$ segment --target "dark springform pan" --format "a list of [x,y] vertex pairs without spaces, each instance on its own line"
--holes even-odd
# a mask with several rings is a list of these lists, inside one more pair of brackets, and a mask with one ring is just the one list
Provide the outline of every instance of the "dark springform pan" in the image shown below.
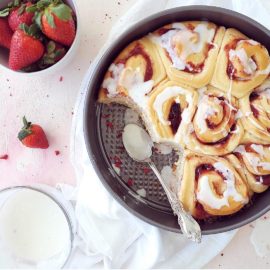
[[[261,43],[270,51],[270,31],[250,18],[235,12],[225,9],[207,6],[186,6],[163,11],[142,20],[130,28],[115,41],[105,53],[96,66],[92,75],[89,79],[88,88],[84,111],[84,132],[86,144],[90,159],[96,172],[103,184],[114,198],[128,210],[135,215],[145,221],[161,228],[175,232],[180,232],[176,219],[171,211],[162,211],[139,201],[128,192],[128,187],[122,184],[108,168],[108,161],[101,142],[99,139],[100,133],[97,98],[99,89],[106,71],[117,55],[131,42],[166,24],[178,21],[195,20],[199,20],[210,21],[222,26],[235,28],[251,38]],[[254,204],[247,208],[228,218],[219,219],[211,223],[203,223],[201,227],[204,235],[219,233],[238,228],[255,220],[270,210],[270,188],[268,191],[256,196]]]

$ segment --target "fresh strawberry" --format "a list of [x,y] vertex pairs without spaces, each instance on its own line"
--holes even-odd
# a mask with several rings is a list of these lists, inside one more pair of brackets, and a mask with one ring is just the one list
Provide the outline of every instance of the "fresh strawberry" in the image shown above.
[[27,147],[32,148],[36,148],[47,149],[49,146],[49,144],[45,133],[41,126],[32,123],[27,121],[25,117],[23,117],[23,121],[24,125],[18,135],[19,140]]
[[7,19],[3,18],[0,18],[0,46],[2,46],[9,49],[10,47],[12,37],[13,33],[9,26]]
[[35,35],[37,30],[34,24],[29,27],[24,24],[22,24],[18,30],[16,30],[12,38],[11,42],[9,60],[9,67],[14,70],[19,70],[29,66],[37,61],[43,56],[44,52],[44,47],[41,41],[37,39]]
[[56,5],[53,3],[46,8],[36,20],[40,20],[39,24],[43,33],[49,38],[66,46],[71,46],[75,38],[76,32],[76,28],[74,20],[72,16],[72,11],[70,7],[62,3]]
[[23,23],[29,26],[32,24],[33,16],[34,18],[34,13],[29,11],[28,11],[32,5],[32,3],[28,2],[25,5],[24,3],[9,12],[8,22],[10,27],[14,32],[19,28],[20,24],[24,24]]

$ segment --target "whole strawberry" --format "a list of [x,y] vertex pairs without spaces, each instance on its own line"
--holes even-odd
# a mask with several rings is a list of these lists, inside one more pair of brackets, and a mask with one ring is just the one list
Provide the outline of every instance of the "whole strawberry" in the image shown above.
[[25,4],[21,4],[20,6],[13,9],[9,12],[8,22],[10,27],[14,32],[19,28],[20,24],[25,24],[28,26],[29,26],[33,23],[32,22],[34,15],[34,13],[30,11],[28,11],[32,5],[33,7],[32,3],[28,2]]
[[32,148],[36,148],[47,149],[49,146],[49,144],[45,133],[41,126],[32,123],[27,121],[25,117],[23,117],[23,121],[24,125],[18,135],[19,140],[27,147]]
[[20,70],[36,62],[43,56],[44,52],[44,47],[41,41],[37,39],[35,35],[37,30],[35,25],[28,26],[23,23],[18,30],[16,30],[12,38],[11,42],[9,60],[9,67],[13,70]]
[[49,38],[66,46],[71,46],[75,38],[76,32],[76,28],[74,20],[72,16],[72,11],[70,7],[62,3],[58,4],[53,3],[46,8],[44,10],[41,14],[39,20],[40,18],[40,23],[41,31]]
[[0,18],[0,46],[4,47],[9,49],[10,47],[12,37],[13,33],[9,26],[8,22],[6,18]]

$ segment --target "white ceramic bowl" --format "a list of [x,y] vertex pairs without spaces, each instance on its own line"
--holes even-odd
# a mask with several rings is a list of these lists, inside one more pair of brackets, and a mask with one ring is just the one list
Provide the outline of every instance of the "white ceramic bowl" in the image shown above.
[[[32,72],[12,71],[14,70],[9,69],[8,64],[9,51],[7,49],[3,48],[0,47],[0,68],[1,68],[8,71],[22,75],[34,76],[36,75],[40,76],[41,75],[45,75],[52,74],[60,70],[68,64],[74,56],[78,47],[79,43],[80,35],[80,30],[81,28],[79,14],[76,2],[76,0],[64,0],[73,10],[76,16],[77,22],[76,35],[72,45],[71,46],[64,57],[59,61],[55,64],[48,68],[40,71]],[[6,7],[10,1],[11,0],[0,0],[0,10]]]

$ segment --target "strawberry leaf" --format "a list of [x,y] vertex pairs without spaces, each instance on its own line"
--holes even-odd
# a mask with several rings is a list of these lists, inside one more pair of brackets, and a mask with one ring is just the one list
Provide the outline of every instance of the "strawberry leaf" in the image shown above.
[[49,54],[53,52],[54,52],[54,51],[56,47],[56,46],[55,42],[51,41],[47,44],[47,53]]
[[24,4],[22,4],[18,10],[18,15],[22,15],[25,11],[26,5]]
[[33,13],[37,11],[37,7],[34,5],[30,5],[32,6],[28,6],[26,9],[26,12],[29,13]]
[[0,17],[7,17],[9,15],[10,9],[11,8],[6,8],[0,11]]
[[53,28],[55,28],[56,27],[54,22],[54,18],[52,14],[49,10],[46,10],[45,13],[45,15],[49,25]]
[[42,28],[41,21],[42,13],[38,12],[36,12],[34,16],[33,21],[37,24],[40,29]]
[[23,118],[23,123],[24,125],[18,135],[19,140],[21,141],[25,138],[31,134],[32,134],[31,128],[31,124],[33,123],[27,121],[25,115]]
[[33,24],[29,26],[23,23],[24,24],[20,24],[19,28],[22,30],[28,35],[37,39],[40,37],[39,34],[39,27],[35,24]]
[[21,141],[31,134],[32,134],[32,131],[30,130],[22,129],[18,134],[18,139]]
[[64,21],[67,21],[71,19],[72,17],[72,9],[68,6],[65,4],[58,4],[60,5],[50,7],[51,12],[55,15],[60,19]]

